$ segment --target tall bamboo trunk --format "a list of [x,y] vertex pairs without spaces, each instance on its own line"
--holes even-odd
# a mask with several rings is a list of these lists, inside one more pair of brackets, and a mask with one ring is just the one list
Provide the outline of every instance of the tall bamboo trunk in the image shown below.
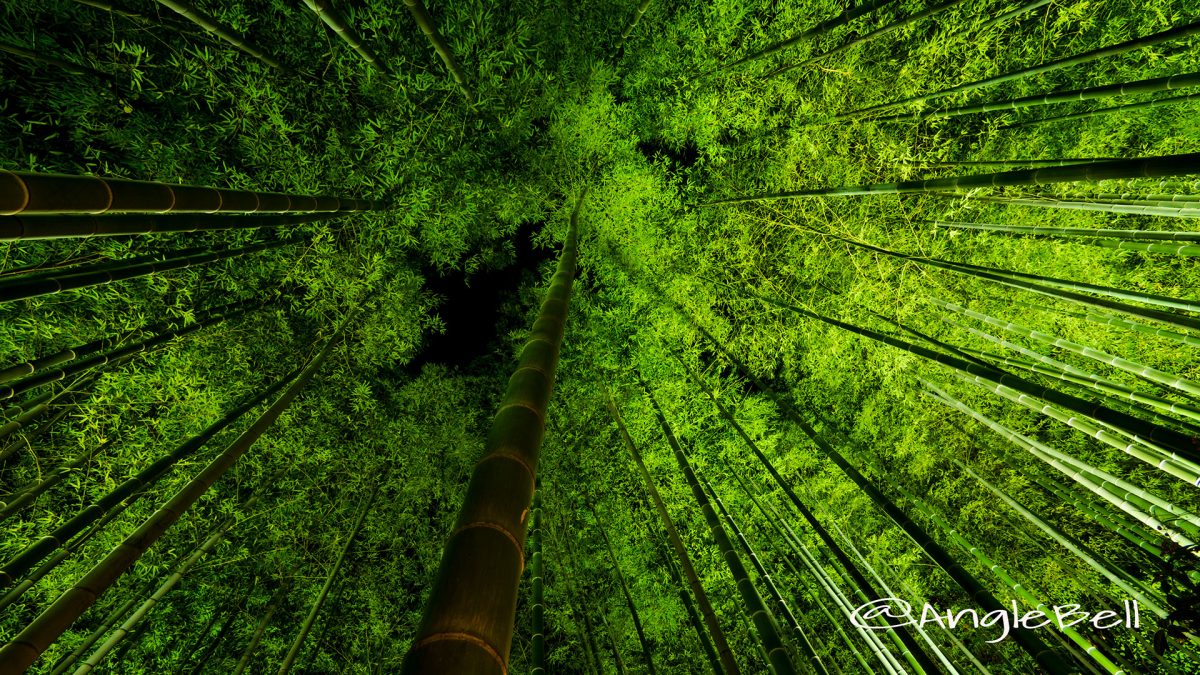
[[235,668],[234,675],[241,675],[251,664],[254,653],[261,641],[275,613],[286,596],[291,584],[291,579],[283,579],[276,591],[269,599],[265,609],[256,625],[255,630],[248,645],[243,651]]
[[471,98],[471,92],[467,85],[466,77],[453,55],[448,45],[438,30],[432,18],[429,14],[422,0],[403,0],[420,28],[424,33],[452,76],[463,95],[469,99]]
[[573,561],[569,556],[563,540],[556,528],[550,528],[551,541],[557,546],[555,560],[564,583],[564,593],[572,607],[572,613],[582,625],[581,643],[584,648],[585,661],[589,671],[598,675],[603,673],[599,659],[599,650],[595,643],[596,632],[592,623],[588,605],[583,595],[582,589],[578,583],[578,577],[574,571]]
[[334,345],[340,342],[347,321],[286,390],[253,424],[236,439],[199,474],[182,488],[163,506],[139,526],[137,530],[114,548],[82,578],[78,581],[0,650],[0,675],[17,675],[27,668],[84,612],[225,473],[248,451],[253,444],[278,418],[323,365]]
[[354,30],[334,7],[329,0],[304,0],[305,4],[336,34],[355,52],[365,61],[385,75],[391,75],[389,68],[368,49]]
[[[604,391],[607,407],[617,426],[626,447],[632,456],[666,532],[670,543],[698,605],[705,624],[714,644],[722,667],[726,675],[739,675],[740,672],[707,594],[702,585],[680,535],[646,466],[641,452],[629,434],[619,410],[606,385]],[[660,418],[660,425],[664,420],[649,387],[638,372],[638,379]]]
[[531,675],[546,675],[545,650],[542,544],[541,524],[542,520],[541,489],[534,491],[531,509],[529,534],[531,554],[531,577],[530,581],[532,589],[531,598],[532,627],[531,634]]
[[1200,92],[1180,95],[1121,105],[1099,108],[1086,111],[1043,118],[1002,126],[1001,129],[1011,129],[1026,128],[1043,124],[1098,117],[1115,114],[1125,115],[1133,111],[1176,104],[1200,98]]
[[212,17],[198,8],[183,0],[156,0],[161,4],[176,12],[221,40],[250,55],[267,65],[289,74],[290,70],[276,59],[248,41],[229,27],[217,21]]
[[621,34],[621,40],[628,39],[651,4],[652,0],[641,0],[635,11],[634,15]]
[[106,82],[112,82],[112,76],[75,62],[46,55],[34,50],[29,49],[7,42],[0,42],[0,52],[4,52],[32,61],[52,66],[70,74],[80,76],[90,76]]
[[568,304],[578,257],[578,217],[584,200],[581,194],[570,219],[566,241],[548,292],[489,432],[485,456],[475,467],[458,520],[450,536],[419,629],[402,666],[403,673],[451,672],[460,673],[503,673],[507,668],[515,617],[517,590],[524,565],[524,543],[528,508],[532,498],[546,414],[568,313]]
[[108,439],[91,450],[81,454],[75,459],[60,466],[46,474],[39,480],[16,493],[16,497],[9,502],[0,505],[0,523],[33,503],[39,496],[60,483],[75,470],[92,459],[115,443],[115,439]]
[[296,215],[268,216],[238,216],[195,214],[139,215],[124,216],[116,215],[36,215],[0,216],[0,241],[37,240],[68,238],[80,238],[184,232],[205,232],[235,229],[280,228],[330,220],[342,217],[351,211],[334,211]]
[[589,509],[593,514],[597,524],[597,528],[600,532],[605,543],[610,560],[619,580],[626,603],[629,609],[648,670],[652,675],[656,673],[652,656],[652,651],[646,638],[641,619],[629,588],[627,579],[621,568],[610,538],[604,525],[594,507],[589,504]]
[[723,67],[725,69],[730,69],[749,62],[756,61],[794,46],[803,42],[827,33],[835,28],[848,23],[859,17],[874,12],[894,0],[867,0],[858,4],[852,4],[840,14],[827,20],[821,22],[811,28],[737,60]]
[[931,221],[935,227],[943,229],[963,229],[996,232],[1019,235],[1046,236],[1069,238],[1079,237],[1096,238],[1107,238],[1134,241],[1200,242],[1200,232],[1186,231],[1135,230],[1123,229],[1050,227],[1040,226],[1028,226],[986,223],[973,223],[949,221]]
[[1039,197],[1030,198],[987,195],[966,195],[958,193],[945,193],[933,192],[932,196],[950,199],[961,199],[966,203],[973,201],[980,202],[1054,209],[1127,214],[1183,218],[1190,219],[1200,218],[1200,204],[1189,202],[1174,204],[1161,204],[1145,200],[1127,203],[1118,203],[1099,201],[1084,201]]

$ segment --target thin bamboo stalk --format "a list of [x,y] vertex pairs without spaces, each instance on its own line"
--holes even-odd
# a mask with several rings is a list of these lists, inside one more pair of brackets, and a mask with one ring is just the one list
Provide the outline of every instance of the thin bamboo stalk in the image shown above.
[[633,622],[648,670],[653,675],[657,672],[654,666],[651,649],[645,635],[641,620],[628,585],[628,582],[621,568],[606,529],[593,505],[588,506],[596,521],[597,527],[601,534],[606,546],[613,569],[616,573],[632,618]]
[[1118,327],[1170,340],[1175,342],[1192,346],[1200,346],[1200,338],[1147,325],[1137,322],[1085,309],[1082,313],[1072,312],[1053,307],[1053,311],[1078,318],[1093,323]]
[[789,48],[802,42],[824,34],[861,16],[871,13],[893,1],[894,0],[867,0],[866,2],[851,5],[840,14],[827,20],[821,22],[811,28],[737,60],[721,68],[730,69],[746,63],[761,59]]
[[304,0],[305,4],[336,34],[355,52],[365,61],[385,75],[391,76],[389,68],[368,49],[354,30],[334,7],[329,0]]
[[0,650],[0,675],[16,675],[22,672],[110,587],[120,576],[226,472],[246,453],[253,444],[278,418],[323,365],[335,344],[339,343],[348,320],[276,401],[245,431],[202,471],[102,560]]
[[924,111],[873,118],[877,122],[910,120],[917,121],[944,119],[970,114],[1015,110],[1034,107],[1131,95],[1148,94],[1200,86],[1200,73],[1186,73],[1175,75],[1134,81],[1009,99],[1004,99],[966,106],[930,111]]
[[566,241],[548,292],[491,427],[484,458],[476,465],[455,527],[446,547],[419,629],[401,668],[405,674],[440,670],[455,672],[503,673],[506,669],[514,626],[518,586],[524,565],[524,544],[527,510],[533,496],[539,452],[568,312],[568,305],[578,257],[578,217],[584,201],[582,193],[571,216]]
[[298,215],[272,216],[231,216],[196,214],[127,216],[49,215],[0,216],[0,241],[37,240],[65,238],[81,238],[147,234],[151,233],[215,231],[233,229],[278,228],[336,219],[348,212],[333,211]]
[[1121,161],[1120,158],[1066,158],[1062,159],[1023,159],[1001,160],[951,161],[924,162],[925,168],[981,167],[994,167],[1016,165],[1022,165],[1033,168],[1056,167],[1103,162]]
[[[193,667],[188,671],[188,675],[200,675],[213,657],[218,654],[222,644],[231,631],[236,619],[240,618],[257,585],[258,577],[254,575],[251,579],[249,587],[238,606],[232,608],[215,636],[207,645]],[[177,672],[182,673],[182,666]]]
[[1049,4],[1053,0],[1033,0],[1001,14],[981,24],[973,29],[976,34],[981,33],[1022,14],[1029,12]]
[[424,33],[454,79],[463,95],[469,99],[473,96],[467,85],[466,76],[455,59],[448,45],[437,29],[422,0],[403,0],[420,28]]
[[4,52],[32,61],[52,66],[73,75],[94,77],[106,81],[112,81],[112,76],[74,62],[48,56],[20,46],[5,42],[0,42],[0,52]]
[[531,509],[529,538],[531,549],[531,583],[532,589],[531,598],[532,623],[531,638],[531,675],[546,675],[545,651],[543,578],[541,530],[542,509],[541,504],[541,489],[534,491]]
[[367,515],[379,492],[382,485],[387,479],[386,471],[383,477],[377,481],[370,493],[364,497],[354,521],[346,537],[345,542],[333,564],[322,588],[301,625],[299,634],[295,638],[278,671],[278,675],[287,675],[291,670],[307,637],[311,630],[347,556],[358,536]]
[[974,82],[960,84],[946,89],[843,113],[834,117],[836,122],[904,105],[922,103],[946,96],[1025,78],[1130,52],[1139,49],[1200,34],[1200,22],[1195,22],[1117,44],[1091,50]]
[[1200,218],[1200,209],[1195,203],[1189,206],[1148,204],[1144,203],[1130,204],[1063,200],[1059,199],[1027,198],[983,195],[967,195],[951,193],[930,193],[934,196],[951,199],[961,199],[965,202],[975,201],[979,202],[1058,209],[1085,211],[1185,218]]
[[[69,402],[73,397],[84,393],[78,390],[93,380],[95,376],[83,376],[56,392],[49,391],[26,402],[14,411],[15,415],[0,427],[0,440],[4,440],[21,430],[31,425],[54,406]],[[9,453],[7,448],[0,452],[0,459],[7,457]]]
[[304,239],[294,238],[269,241],[237,249],[227,249],[179,257],[168,257],[160,261],[136,264],[123,267],[113,267],[106,265],[107,269],[92,271],[86,268],[57,276],[28,280],[19,278],[0,284],[0,303],[21,300],[146,276],[152,274],[181,269],[297,244]]
[[152,583],[145,583],[140,589],[135,589],[128,599],[112,608],[98,626],[78,645],[70,652],[66,653],[58,659],[49,671],[50,675],[59,675],[67,671],[86,651],[103,637],[105,633],[119,622],[136,604],[139,597],[152,588]]
[[772,193],[710,201],[698,206],[708,206],[818,196],[852,196],[874,194],[900,194],[933,192],[949,190],[964,190],[983,187],[1007,187],[1067,182],[1179,176],[1200,174],[1200,153],[1186,153],[1138,159],[1107,161],[1023,170],[890,183],[867,184],[858,186]]
[[1116,201],[1128,200],[1135,201],[1142,201],[1146,200],[1159,202],[1184,203],[1200,202],[1200,195],[1196,194],[1161,193],[1102,193],[1092,192],[1086,195],[1069,197],[1069,199]]
[[1002,126],[1001,129],[1011,129],[1026,128],[1049,123],[1098,117],[1114,114],[1119,114],[1123,115],[1134,111],[1170,105],[1192,100],[1200,99],[1200,93],[1191,93],[1180,95],[1121,105],[1107,107],[1074,113],[1043,118]]
[[987,223],[972,223],[953,221],[931,221],[935,227],[943,229],[962,229],[999,232],[1021,235],[1069,237],[1107,238],[1134,241],[1142,240],[1194,242],[1200,242],[1200,232],[1182,231],[1135,230],[1123,229],[1051,227],[1014,225]]
[[621,39],[624,40],[628,39],[651,4],[652,0],[641,0],[635,11],[634,15],[621,34]]
[[243,651],[235,668],[234,675],[241,675],[251,664],[254,653],[261,641],[275,613],[281,604],[291,586],[290,579],[284,579],[269,600],[263,613],[256,625],[251,641]]
[[684,607],[694,631],[714,675],[721,675],[725,672],[721,665],[720,659],[707,632],[702,619],[691,596],[685,587],[685,582],[677,564],[664,549],[661,553],[666,567],[675,586],[680,600],[680,604]]
[[[582,571],[579,559],[574,546],[574,537],[569,534],[564,534],[561,539],[565,545],[560,546],[566,553],[566,557],[581,605],[581,613],[584,618],[588,633],[592,632],[588,618],[590,609],[599,607],[599,603],[587,591],[582,578]],[[624,675],[626,668],[617,641],[616,636],[603,611],[597,612],[609,638],[609,643],[612,649],[614,664],[618,673]],[[603,674],[604,670],[600,664],[599,655],[600,651],[599,646],[594,644],[593,648],[597,659],[597,670]],[[566,512],[563,508],[560,512]]]
[[256,58],[262,62],[287,74],[291,74],[290,69],[283,65],[277,60],[246,40],[231,29],[196,7],[182,0],[155,0],[174,11],[195,24],[236,48]]
[[116,439],[109,439],[87,452],[83,453],[75,459],[55,469],[31,486],[23,490],[11,501],[0,507],[0,523],[31,504],[42,494],[64,480],[70,473],[95,457],[114,443]]
[[[640,451],[628,433],[618,407],[605,384],[603,388],[608,409],[615,422],[627,448],[634,459],[643,482],[646,486],[656,510],[667,532],[668,538],[699,607],[706,626],[718,653],[721,665],[726,675],[739,675],[740,672],[708,596],[703,587],[680,535],[650,474]],[[639,382],[649,398],[657,416],[662,416],[650,387],[638,372]]]
[[551,540],[557,547],[558,556],[553,557],[559,567],[559,571],[564,581],[565,594],[571,607],[572,614],[582,622],[581,641],[584,649],[588,671],[599,674],[603,673],[599,659],[598,648],[595,644],[595,631],[588,611],[582,608],[588,605],[577,582],[578,577],[574,569],[574,560],[570,557],[556,528],[550,527],[549,531]]

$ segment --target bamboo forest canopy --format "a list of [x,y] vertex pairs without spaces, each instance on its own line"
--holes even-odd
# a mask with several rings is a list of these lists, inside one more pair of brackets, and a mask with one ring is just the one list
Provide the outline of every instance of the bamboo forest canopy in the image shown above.
[[10,0],[0,9],[0,673],[231,673],[1163,673],[1200,673],[1200,93],[1200,9],[1188,0],[813,0],[605,1],[271,0]]

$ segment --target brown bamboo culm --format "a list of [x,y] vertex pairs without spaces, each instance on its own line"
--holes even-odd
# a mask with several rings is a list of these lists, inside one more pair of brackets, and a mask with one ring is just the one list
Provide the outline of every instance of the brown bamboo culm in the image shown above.
[[363,43],[360,37],[328,0],[304,0],[305,4],[336,34],[354,51],[364,60],[384,74],[391,75],[390,69],[370,51]]
[[376,204],[366,200],[290,195],[87,176],[73,176],[0,170],[0,216],[48,214],[157,213],[236,213],[341,212],[367,211],[377,208]]
[[441,35],[426,8],[421,0],[403,0],[410,11],[418,25],[425,34],[453,77],[464,96],[470,99],[472,95],[466,83],[465,75],[455,59],[447,43]]
[[538,458],[563,335],[578,255],[578,217],[584,199],[581,195],[571,216],[566,241],[548,291],[487,436],[486,454],[475,467],[459,517],[446,545],[440,567],[417,634],[402,666],[402,673],[506,674],[514,626],[518,585],[523,572],[526,523],[534,490]]

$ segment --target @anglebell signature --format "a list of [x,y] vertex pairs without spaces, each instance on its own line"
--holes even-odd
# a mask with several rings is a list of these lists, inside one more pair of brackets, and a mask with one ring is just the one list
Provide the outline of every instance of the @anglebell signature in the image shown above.
[[1102,630],[1123,627],[1131,629],[1140,629],[1140,612],[1136,600],[1124,600],[1124,613],[1110,610],[1091,612],[1082,609],[1080,604],[1042,606],[1043,610],[1022,611],[1014,599],[1010,609],[982,612],[974,608],[942,610],[929,603],[924,603],[918,617],[913,614],[912,605],[903,599],[888,597],[871,601],[856,608],[851,615],[852,622],[859,627],[872,630],[882,630],[911,625],[924,626],[935,624],[945,629],[952,629],[963,623],[975,628],[1000,627],[1001,635],[987,643],[994,643],[1006,639],[1014,628],[1035,629],[1048,627],[1067,628],[1087,622],[1095,629]]

